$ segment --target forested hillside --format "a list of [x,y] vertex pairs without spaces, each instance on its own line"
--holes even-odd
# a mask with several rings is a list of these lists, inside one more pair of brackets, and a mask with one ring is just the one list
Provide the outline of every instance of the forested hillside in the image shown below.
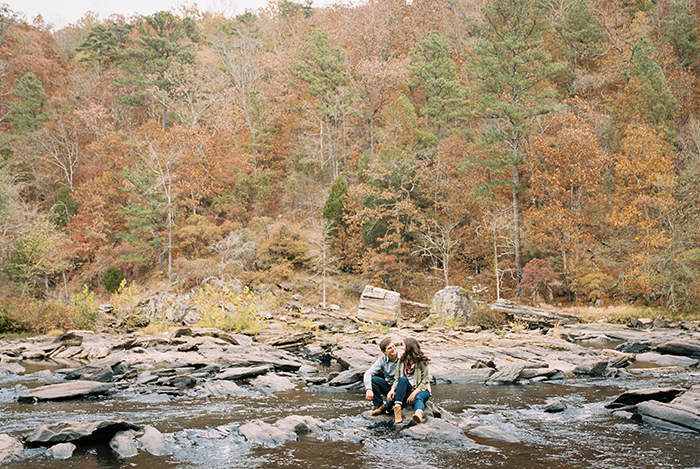
[[302,275],[344,276],[337,290],[358,293],[365,283],[398,291],[408,299],[426,302],[446,284],[478,289],[490,295],[556,303],[653,301],[681,312],[698,310],[700,287],[700,4],[694,0],[369,0],[358,5],[315,8],[312,4],[281,0],[234,18],[187,9],[144,17],[85,18],[58,31],[38,20],[29,25],[5,5],[0,15],[0,258],[4,307],[116,288],[122,277],[136,282],[159,277],[173,290],[187,291],[213,279],[273,284]]

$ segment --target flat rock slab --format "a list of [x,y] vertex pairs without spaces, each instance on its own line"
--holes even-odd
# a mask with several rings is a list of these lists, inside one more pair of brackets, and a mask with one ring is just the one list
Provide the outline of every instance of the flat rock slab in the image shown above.
[[274,369],[273,365],[265,364],[267,365],[242,367],[232,367],[221,372],[216,378],[220,380],[236,380],[254,377],[268,372]]
[[74,421],[67,421],[54,424],[49,424],[40,426],[30,435],[26,439],[25,444],[30,447],[51,446],[56,443],[73,442],[78,442],[82,443],[90,441],[105,442],[109,442],[117,432],[129,430],[140,430],[139,426],[125,421],[105,420],[96,422]]
[[24,447],[18,439],[12,437],[7,434],[0,434],[0,464],[4,464],[19,461],[24,459]]
[[685,392],[686,390],[682,388],[676,388],[668,387],[660,388],[648,388],[629,391],[624,393],[618,397],[612,402],[604,406],[609,409],[616,409],[632,405],[636,405],[642,402],[653,400],[655,401],[667,403],[671,401],[677,396]]
[[18,402],[32,403],[42,401],[62,400],[71,399],[103,394],[114,388],[111,383],[103,383],[91,381],[75,381],[71,382],[49,385],[36,388],[29,393],[18,397]]
[[686,356],[696,358],[700,358],[700,343],[695,342],[673,341],[656,346],[656,350],[658,353],[674,355]]

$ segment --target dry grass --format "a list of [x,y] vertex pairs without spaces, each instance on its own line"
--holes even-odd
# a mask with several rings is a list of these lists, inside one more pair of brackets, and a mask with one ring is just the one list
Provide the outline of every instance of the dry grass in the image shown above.
[[561,312],[579,315],[584,322],[601,322],[625,324],[632,318],[638,319],[643,318],[655,319],[662,315],[671,320],[700,320],[700,315],[695,315],[679,314],[662,308],[646,307],[631,305],[615,305],[617,306],[595,307],[578,306],[560,309]]

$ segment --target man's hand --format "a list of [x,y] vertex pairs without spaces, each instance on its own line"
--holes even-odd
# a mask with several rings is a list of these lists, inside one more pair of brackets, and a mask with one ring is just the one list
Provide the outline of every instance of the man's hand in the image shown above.
[[387,395],[387,399],[390,401],[393,401],[394,399],[395,392],[392,388]]
[[370,401],[372,401],[374,396],[373,392],[371,389],[367,389],[366,392],[365,396],[365,400]]

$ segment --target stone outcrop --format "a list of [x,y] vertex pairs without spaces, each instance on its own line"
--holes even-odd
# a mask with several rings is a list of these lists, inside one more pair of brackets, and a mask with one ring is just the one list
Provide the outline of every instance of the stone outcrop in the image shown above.
[[430,315],[443,318],[457,318],[467,320],[474,311],[476,306],[472,300],[468,291],[461,287],[457,286],[448,286],[437,292],[433,298],[430,309]]
[[400,318],[401,312],[401,299],[399,293],[367,285],[363,291],[360,300],[357,315],[358,319],[369,322],[375,322],[390,325],[395,325]]

